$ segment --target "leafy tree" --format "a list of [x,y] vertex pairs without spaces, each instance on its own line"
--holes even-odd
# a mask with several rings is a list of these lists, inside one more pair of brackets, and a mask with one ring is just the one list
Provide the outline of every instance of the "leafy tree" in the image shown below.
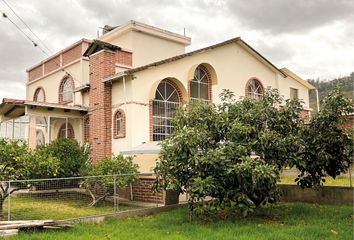
[[84,145],[80,145],[75,139],[61,138],[53,141],[49,144],[39,147],[38,150],[44,152],[48,155],[50,155],[60,160],[60,168],[57,177],[73,177],[80,176],[80,174],[85,168],[89,158],[89,149]]
[[116,186],[116,189],[120,189],[124,187],[128,184],[132,182],[136,179],[138,171],[138,166],[132,163],[132,157],[125,157],[122,155],[118,155],[111,158],[107,158],[100,161],[96,164],[90,164],[85,170],[84,174],[88,176],[95,176],[85,179],[80,185],[85,188],[89,193],[93,201],[88,206],[95,206],[99,202],[105,200],[105,198],[113,194],[114,192],[114,186]]
[[0,217],[2,216],[3,204],[8,195],[22,188],[10,185],[8,180],[18,180],[36,178],[55,177],[58,173],[60,163],[58,159],[51,156],[44,151],[33,151],[28,148],[25,142],[5,139],[0,139]]
[[330,176],[335,179],[340,174],[347,171],[352,163],[354,146],[353,139],[353,131],[341,128],[345,120],[345,115],[353,113],[354,109],[350,99],[344,96],[341,92],[338,86],[322,101],[322,108],[320,112],[314,115],[308,124],[304,126],[301,133],[301,137],[303,141],[302,150],[300,153],[301,157],[296,162],[296,167],[301,171],[297,179],[297,183],[303,187],[319,186],[324,181],[326,176]]
[[[201,102],[193,102],[178,111],[174,119],[174,131],[163,143],[159,161],[155,169],[156,176],[155,189],[161,188],[174,190],[180,193],[190,193],[189,204],[191,210],[200,213],[231,207],[241,210],[245,214],[261,204],[277,202],[278,192],[276,185],[281,169],[296,166],[302,172],[297,180],[302,187],[310,187],[317,184],[322,177],[328,175],[334,177],[348,169],[352,146],[351,138],[340,128],[342,114],[350,111],[350,103],[343,96],[339,96],[339,92],[334,92],[329,99],[325,101],[322,112],[309,123],[305,123],[300,117],[301,102],[297,100],[284,100],[276,89],[269,89],[260,100],[248,99],[236,100],[233,93],[228,90],[224,90],[220,97],[222,102],[218,106]],[[206,202],[211,197],[213,201]]]

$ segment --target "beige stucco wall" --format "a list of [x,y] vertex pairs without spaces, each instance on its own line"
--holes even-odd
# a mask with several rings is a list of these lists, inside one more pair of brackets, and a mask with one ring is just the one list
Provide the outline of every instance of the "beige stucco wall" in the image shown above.
[[310,109],[309,104],[309,92],[308,88],[301,84],[297,81],[290,77],[285,77],[287,78],[280,77],[279,82],[279,87],[278,87],[280,92],[284,97],[285,99],[289,99],[290,97],[290,88],[293,88],[298,89],[298,95],[299,99],[303,101],[303,107],[306,109]]
[[139,169],[139,172],[144,173],[149,173],[153,172],[153,169],[156,163],[156,161],[158,158],[158,154],[138,154],[133,156],[133,163],[138,165]]
[[185,53],[185,45],[183,44],[164,39],[144,33],[140,32],[134,32],[132,37],[133,45],[133,67],[137,67],[168,58]]
[[132,61],[133,67],[138,67],[144,65],[167,58],[181,54],[185,53],[185,45],[177,42],[165,39],[157,35],[153,35],[131,29],[126,31],[122,34],[109,35],[100,37],[100,40],[105,41],[120,47],[126,50],[132,51],[133,53]]
[[[233,43],[205,52],[195,54],[189,57],[135,73],[127,92],[128,100],[134,102],[127,105],[127,135],[125,139],[113,140],[113,151],[117,154],[121,150],[128,150],[149,141],[150,137],[149,126],[149,108],[148,104],[150,99],[154,98],[155,91],[157,86],[160,81],[166,78],[170,78],[178,80],[183,92],[187,95],[187,88],[188,80],[193,79],[193,72],[197,64],[206,63],[214,68],[217,77],[212,84],[213,102],[220,103],[219,95],[223,89],[229,89],[233,91],[237,98],[244,96],[246,83],[251,78],[255,77],[259,79],[265,88],[270,87],[279,89],[281,95],[288,99],[290,92],[290,87],[299,89],[299,97],[305,101],[304,108],[308,107],[308,89],[290,77],[285,77],[273,68],[266,65],[237,44]],[[118,104],[123,101],[122,96],[122,79],[113,84],[113,104]],[[188,99],[186,96],[184,100]]]
[[[33,82],[27,83],[27,93],[26,100],[33,100],[33,96],[35,91],[38,87],[42,87],[44,89],[46,98],[46,102],[51,103],[58,103],[59,86],[61,81],[66,74],[66,73],[60,70],[52,73],[39,80]],[[89,83],[89,64],[88,60],[79,60],[64,69],[73,77],[74,81],[74,88],[78,87],[84,84]],[[82,93],[75,93],[74,103],[69,103],[69,105],[75,105],[73,104],[82,105],[83,100],[81,94]]]

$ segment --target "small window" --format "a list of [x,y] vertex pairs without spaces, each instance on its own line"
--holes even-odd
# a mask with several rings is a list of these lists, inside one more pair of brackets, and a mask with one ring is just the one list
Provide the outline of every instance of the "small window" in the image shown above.
[[119,109],[117,111],[114,116],[114,138],[124,138],[125,136],[125,115],[123,110]]
[[38,87],[40,88],[37,88],[34,94],[33,101],[38,102],[45,102],[45,93],[43,88],[42,87]]
[[116,138],[124,138],[125,136],[125,114],[123,110],[122,109],[118,109],[114,115],[113,126],[113,137]]
[[65,123],[63,124],[62,124],[58,132],[58,138],[66,138],[73,139],[75,138],[74,131],[74,130],[71,124],[69,123]]
[[73,100],[73,90],[74,86],[72,78],[68,77],[67,77],[63,79],[60,85],[59,94],[59,102],[61,103],[65,103],[72,102]]
[[194,78],[190,81],[190,97],[192,100],[201,99],[208,101],[210,100],[209,93],[210,87],[210,78],[207,70],[203,65],[199,65],[196,69],[194,74]]
[[255,79],[252,79],[248,81],[246,88],[246,97],[253,99],[259,99],[263,96],[264,92],[263,86],[261,82],[259,80]]
[[290,88],[290,99],[299,99],[298,96],[298,89],[292,88]]

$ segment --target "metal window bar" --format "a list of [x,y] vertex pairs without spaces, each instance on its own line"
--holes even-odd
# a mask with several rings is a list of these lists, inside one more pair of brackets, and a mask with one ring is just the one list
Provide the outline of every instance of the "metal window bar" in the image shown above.
[[153,130],[153,141],[161,141],[165,139],[173,130],[173,127],[172,120],[177,110],[181,105],[181,103],[177,102],[164,101],[160,100],[153,100],[153,124],[152,122]]

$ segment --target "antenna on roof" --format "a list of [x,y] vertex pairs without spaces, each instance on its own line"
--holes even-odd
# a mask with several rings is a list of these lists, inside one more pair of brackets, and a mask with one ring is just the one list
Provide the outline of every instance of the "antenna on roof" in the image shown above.
[[184,36],[186,36],[186,28],[184,28]]
[[99,30],[97,30],[97,38],[99,38]]

